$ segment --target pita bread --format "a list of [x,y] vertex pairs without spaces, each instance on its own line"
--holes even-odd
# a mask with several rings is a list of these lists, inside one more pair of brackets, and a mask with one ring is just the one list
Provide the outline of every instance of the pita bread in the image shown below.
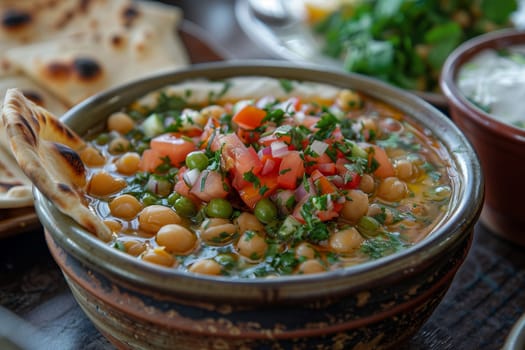
[[15,208],[33,206],[32,183],[25,175],[11,155],[11,152],[0,145],[0,208]]
[[[5,53],[4,58],[46,89],[50,91],[67,104],[71,106],[100,91],[154,73],[184,67],[189,63],[183,46],[176,34],[176,28],[181,18],[181,13],[174,7],[157,3],[142,3],[134,5],[131,1],[120,0],[113,2],[105,9],[101,6],[97,7],[97,13],[101,13],[104,21],[97,17],[97,21],[87,23],[85,18],[80,22],[84,28],[90,24],[94,28],[102,27],[102,23],[109,23],[100,30],[78,31],[66,30],[70,35],[60,36],[56,39],[10,49]],[[108,13],[117,12],[111,17]]]
[[[189,61],[185,49],[176,33],[176,29],[182,17],[181,11],[176,7],[148,1],[117,0],[1,0],[0,7],[0,92],[2,97],[9,88],[19,88],[26,97],[57,116],[61,116],[66,110],[82,100],[105,89],[151,73],[186,66]],[[4,130],[0,128],[0,160],[0,182],[5,184],[0,190],[0,208],[31,205],[32,194],[29,190],[31,181],[24,176],[22,171],[16,168]]]
[[86,170],[77,152],[86,146],[82,139],[50,113],[29,100],[17,89],[9,89],[5,97],[2,116],[2,122],[10,141],[11,149],[21,169],[37,188],[65,214],[71,217],[89,231],[95,234],[104,241],[111,240],[111,231],[87,206],[83,190],[86,184]]
[[[13,208],[33,206],[32,184],[19,167],[12,155],[5,130],[0,127],[0,208]],[[10,76],[0,80],[0,95],[4,96],[7,90],[11,87],[15,86],[21,90],[25,97],[50,111],[55,115],[61,115],[68,109],[62,103],[47,91],[37,86],[25,76]]]

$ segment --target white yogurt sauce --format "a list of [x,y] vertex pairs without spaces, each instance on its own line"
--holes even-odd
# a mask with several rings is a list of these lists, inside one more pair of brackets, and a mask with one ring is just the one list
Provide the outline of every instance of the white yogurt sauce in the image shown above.
[[[525,128],[525,45],[511,47],[507,50],[511,55],[502,55],[494,50],[485,50],[476,55],[473,59],[461,67],[458,76],[458,87],[466,97],[500,121],[520,127]],[[512,55],[517,59],[510,59]]]

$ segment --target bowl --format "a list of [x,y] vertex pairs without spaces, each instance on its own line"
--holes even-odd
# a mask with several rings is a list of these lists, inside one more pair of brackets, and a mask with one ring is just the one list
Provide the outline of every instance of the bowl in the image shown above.
[[436,135],[450,156],[450,163],[457,171],[456,185],[450,209],[429,236],[407,249],[380,259],[319,274],[248,279],[209,276],[186,273],[142,262],[125,254],[117,253],[114,248],[97,239],[61,212],[36,189],[35,208],[44,227],[48,246],[78,303],[97,328],[118,348],[191,349],[273,349],[396,348],[418,330],[441,301],[470,247],[474,226],[481,211],[483,199],[483,178],[475,152],[466,138],[446,116],[418,97],[369,78],[311,66],[298,67],[280,62],[251,61],[195,65],[191,68],[149,78],[108,91],[89,99],[75,107],[63,117],[63,121],[81,135],[105,120],[106,116],[149,92],[172,83],[198,78],[217,80],[240,76],[260,76],[311,81],[356,89],[395,107]]
[[[525,196],[525,189],[522,185],[522,180],[525,175],[525,129],[513,126],[486,112],[467,99],[458,86],[458,75],[462,66],[473,59],[476,55],[485,50],[496,50],[505,49],[515,45],[525,45],[525,32],[514,30],[504,30],[480,36],[466,42],[457,48],[448,58],[443,68],[441,78],[441,86],[448,103],[452,119],[467,136],[474,146],[479,156],[486,181],[486,194],[484,206],[481,216],[481,220],[491,231],[525,246],[525,235],[523,235],[525,205],[521,199]],[[506,93],[510,93],[513,88],[507,88]],[[514,103],[520,104],[521,100]]]

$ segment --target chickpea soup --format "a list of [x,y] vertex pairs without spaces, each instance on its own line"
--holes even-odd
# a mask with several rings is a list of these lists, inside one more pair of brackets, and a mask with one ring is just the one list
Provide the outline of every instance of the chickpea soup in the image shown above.
[[428,235],[446,214],[454,189],[452,178],[454,172],[443,146],[429,131],[414,124],[402,113],[357,91],[314,83],[258,77],[241,77],[220,81],[190,81],[170,86],[143,97],[125,109],[109,116],[103,130],[92,130],[87,137],[90,146],[80,155],[89,171],[88,203],[113,232],[112,247],[142,260],[175,269],[197,273],[247,278],[323,272],[380,258],[410,247]]

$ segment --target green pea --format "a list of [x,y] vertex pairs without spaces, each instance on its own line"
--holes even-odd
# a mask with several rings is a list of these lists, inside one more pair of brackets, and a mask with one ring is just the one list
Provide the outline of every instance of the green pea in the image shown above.
[[177,192],[173,192],[167,197],[167,201],[170,206],[174,206],[177,199],[181,197],[181,195]]
[[276,205],[272,201],[267,198],[263,198],[255,205],[254,213],[258,220],[266,224],[273,222],[277,217],[278,212]]
[[208,158],[203,151],[195,151],[188,154],[185,161],[186,165],[189,169],[197,169],[201,171],[205,169],[208,165]]
[[363,235],[367,237],[376,236],[380,234],[381,230],[380,231],[381,226],[379,222],[374,218],[370,216],[363,216],[359,221],[356,226],[357,230]]
[[148,193],[144,193],[141,200],[142,200],[142,203],[146,206],[152,205],[157,203],[158,199],[155,195]]
[[233,209],[229,201],[225,199],[221,198],[212,198],[206,208],[206,213],[209,217],[218,218],[228,218],[233,214]]
[[195,205],[192,200],[187,197],[178,195],[180,196],[179,197],[175,199],[173,206],[176,212],[181,215],[187,217],[194,216],[197,211],[197,209]]
[[107,144],[110,140],[110,135],[107,133],[100,133],[96,138],[96,143],[99,145],[103,145]]

